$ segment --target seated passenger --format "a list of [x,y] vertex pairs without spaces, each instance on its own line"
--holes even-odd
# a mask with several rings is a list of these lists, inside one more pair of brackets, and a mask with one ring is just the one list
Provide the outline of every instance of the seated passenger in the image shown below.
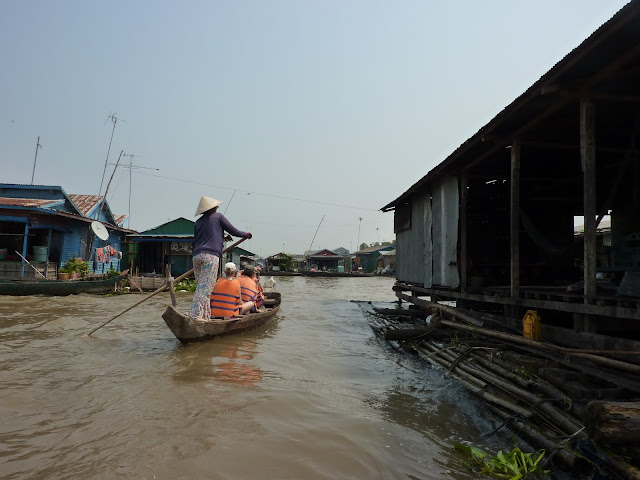
[[256,309],[260,309],[263,305],[265,296],[263,288],[260,280],[261,268],[259,265],[256,265],[255,269],[256,285],[258,294],[255,301]]
[[[245,265],[241,275],[238,277],[241,287],[241,298],[243,302],[250,302],[254,303],[261,302],[261,296],[256,283],[255,269],[253,265]],[[253,311],[255,311],[254,307]]]
[[239,280],[235,278],[236,268],[234,263],[230,262],[225,265],[225,278],[219,278],[210,297],[211,317],[232,317],[241,314],[245,314],[251,311],[254,307],[254,301],[242,302],[241,285]]

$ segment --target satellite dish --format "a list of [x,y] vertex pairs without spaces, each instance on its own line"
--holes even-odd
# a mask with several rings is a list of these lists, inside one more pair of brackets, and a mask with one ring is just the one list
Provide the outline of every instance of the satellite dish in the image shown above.
[[97,221],[93,221],[91,224],[91,228],[97,237],[101,239],[102,240],[107,240],[109,236],[108,230],[106,228],[103,224]]

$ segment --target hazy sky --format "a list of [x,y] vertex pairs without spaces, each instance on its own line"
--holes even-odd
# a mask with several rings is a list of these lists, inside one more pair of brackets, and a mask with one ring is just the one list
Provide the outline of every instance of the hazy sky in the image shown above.
[[103,185],[103,192],[120,152],[135,155],[121,161],[138,169],[117,168],[107,199],[115,213],[131,214],[130,228],[143,231],[179,217],[195,220],[194,213],[201,194],[225,201],[220,209],[238,229],[251,231],[255,237],[242,246],[264,257],[282,251],[299,254],[310,248],[357,248],[358,243],[393,240],[393,214],[379,212],[454,150],[628,2],[613,0],[356,1],[346,0],[112,1],[106,2],[0,0],[0,182],[31,184],[37,136],[41,140],[33,184],[61,185],[67,193],[99,194],[113,124],[108,115],[118,117]]

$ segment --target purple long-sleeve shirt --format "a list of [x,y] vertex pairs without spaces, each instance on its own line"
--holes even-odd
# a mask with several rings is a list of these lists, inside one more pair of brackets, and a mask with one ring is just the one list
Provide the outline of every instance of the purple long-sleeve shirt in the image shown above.
[[247,237],[248,233],[236,229],[226,218],[223,214],[217,212],[211,213],[206,211],[196,222],[194,228],[194,245],[193,254],[194,256],[201,253],[206,253],[216,255],[219,257],[222,255],[224,230],[234,236],[243,238]]

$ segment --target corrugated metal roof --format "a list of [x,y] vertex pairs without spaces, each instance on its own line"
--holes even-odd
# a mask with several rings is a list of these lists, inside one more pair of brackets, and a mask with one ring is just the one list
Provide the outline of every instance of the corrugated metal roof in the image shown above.
[[450,173],[455,169],[467,166],[477,159],[510,145],[514,134],[521,134],[533,125],[532,120],[551,109],[558,108],[570,100],[571,95],[567,95],[567,89],[587,88],[589,78],[608,73],[607,66],[629,55],[638,55],[637,50],[640,43],[640,0],[632,0],[584,41],[556,64],[521,95],[501,111],[489,122],[395,200],[382,207],[380,211],[388,211],[408,202],[411,196],[417,193],[434,178]]
[[103,197],[102,196],[94,195],[72,194],[68,194],[68,196],[84,216],[85,216],[100,202]]
[[115,215],[114,217],[116,222],[116,224],[121,225],[128,216],[129,215],[123,214],[119,215]]
[[383,246],[376,246],[368,247],[364,249],[363,249],[353,253],[356,254],[367,254],[377,252],[383,250],[395,250],[395,247],[393,247],[389,245],[385,245]]
[[14,206],[31,207],[44,207],[50,204],[58,203],[58,200],[42,199],[18,198],[0,197],[0,205]]

